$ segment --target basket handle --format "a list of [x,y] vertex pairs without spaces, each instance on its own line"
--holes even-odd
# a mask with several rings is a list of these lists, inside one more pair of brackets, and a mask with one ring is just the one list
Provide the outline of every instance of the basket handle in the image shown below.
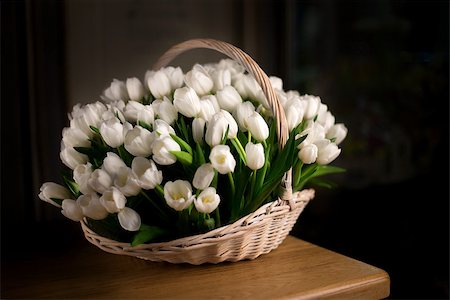
[[271,110],[276,119],[277,135],[280,147],[283,148],[287,141],[289,134],[287,123],[284,111],[267,75],[250,56],[240,49],[228,43],[213,39],[191,39],[178,44],[167,50],[158,60],[153,66],[153,70],[157,70],[168,65],[168,64],[180,54],[191,49],[204,48],[215,50],[223,54],[240,63],[255,79],[261,87],[263,92],[266,97]]

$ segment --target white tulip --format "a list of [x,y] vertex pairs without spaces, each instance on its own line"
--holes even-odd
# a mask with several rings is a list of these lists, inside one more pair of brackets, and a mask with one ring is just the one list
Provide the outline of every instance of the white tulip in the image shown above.
[[66,147],[88,147],[91,145],[90,138],[87,134],[80,129],[79,128],[71,127],[65,127],[62,131],[62,140],[64,143]]
[[202,144],[204,137],[204,130],[206,122],[203,118],[195,118],[192,123],[192,132],[193,138],[196,143]]
[[[126,167],[126,165],[122,159],[116,154],[112,152],[108,152],[106,157],[104,158],[102,167],[110,176],[115,177],[120,169],[124,167]],[[106,180],[103,182],[109,182],[105,179],[102,180]],[[104,176],[101,174],[99,174],[99,176]]]
[[317,141],[314,144],[318,147],[317,163],[321,165],[326,165],[330,163],[338,157],[341,151],[336,144],[327,139],[324,139]]
[[141,103],[133,100],[134,101],[129,101],[126,105],[124,109],[124,115],[127,121],[132,122],[137,122],[139,113],[141,111],[144,109],[144,104]]
[[121,193],[125,196],[134,196],[140,193],[141,189],[140,185],[139,185],[137,176],[133,173],[131,169],[127,167],[122,167],[118,172],[114,180],[114,186],[118,188]]
[[82,195],[78,197],[77,202],[81,209],[84,216],[88,217],[95,220],[102,220],[108,216],[108,212],[105,208],[101,203],[99,199],[99,197],[96,193],[92,193],[90,194]]
[[[178,117],[178,112],[177,110],[170,100],[166,97],[165,96],[163,100],[157,100],[152,103],[153,107],[154,105],[155,114],[157,114],[161,120],[163,120],[169,124],[173,124]],[[155,104],[159,107],[156,110]]]
[[225,145],[217,145],[212,149],[209,158],[212,165],[218,172],[222,174],[226,174],[234,171],[235,165],[236,167],[236,162],[232,154],[231,154],[229,146]]
[[170,136],[166,136],[156,140],[153,145],[153,160],[160,165],[168,165],[176,163],[176,157],[169,151],[181,151],[179,144],[174,141]]
[[204,95],[209,93],[212,89],[214,84],[213,81],[205,69],[201,65],[197,64],[192,68],[192,70],[186,73],[184,80],[187,86],[193,89],[199,95]]
[[[218,112],[220,111],[220,107],[218,106],[216,97],[213,95],[208,95],[210,96],[205,96],[200,99],[201,110],[199,116],[200,117],[206,121],[209,122],[213,115]],[[217,111],[216,109],[217,106]]]
[[214,69],[209,72],[209,73],[213,81],[213,91],[218,91],[224,89],[224,87],[231,85],[231,75],[230,70],[226,69]]
[[178,211],[182,211],[190,206],[194,199],[194,197],[192,194],[192,189],[191,184],[187,181],[177,180],[173,182],[169,180],[164,186],[164,197],[168,206]]
[[210,213],[214,211],[218,206],[220,202],[220,196],[216,193],[216,189],[213,187],[208,187],[199,194],[197,198],[194,199],[194,204],[195,206],[197,211],[201,213]]
[[102,103],[97,101],[96,103],[91,103],[83,106],[75,105],[73,111],[69,116],[70,122],[70,127],[79,129],[83,131],[87,136],[91,137],[93,136],[93,132],[90,127],[91,126],[98,127],[102,120],[102,116],[105,111],[107,111],[107,107]]
[[145,95],[145,91],[143,86],[141,82],[138,78],[134,77],[132,78],[128,78],[126,81],[126,86],[127,90],[130,100],[137,101],[141,101]]
[[283,90],[283,82],[281,78],[274,76],[270,76],[269,78],[273,89],[281,91]]
[[120,190],[115,187],[111,187],[111,188],[104,192],[102,196],[100,197],[100,201],[101,203],[109,213],[116,213],[123,209],[124,208],[127,201],[126,197],[120,192]]
[[[318,116],[316,121],[322,125],[324,127],[325,131],[328,131],[335,123],[335,118],[330,111],[320,112],[319,110]],[[326,108],[326,105],[325,106]]]
[[107,104],[107,109],[106,111],[102,113],[101,118],[102,121],[107,121],[111,119],[115,118],[119,119],[122,123],[125,123],[126,121],[123,111],[125,108],[125,103],[122,101],[116,101]]
[[175,90],[174,95],[174,99],[173,104],[178,111],[185,116],[190,118],[195,117],[199,115],[201,111],[201,107],[200,100],[195,90],[189,87],[183,87]]
[[244,132],[248,131],[247,130],[247,118],[255,112],[255,108],[253,104],[249,101],[245,101],[245,102],[239,104],[233,113],[234,118],[236,119],[240,129]]
[[171,66],[162,69],[166,74],[169,79],[172,91],[175,90],[183,85],[184,79],[184,75],[181,68],[179,67],[175,68]]
[[83,165],[79,165],[74,169],[73,174],[74,181],[78,184],[79,188],[79,189],[83,194],[87,194],[92,193],[94,192],[90,185],[89,185],[88,181],[92,173],[92,164],[88,162],[88,163]]
[[158,170],[155,164],[151,159],[147,159],[142,157],[135,157],[132,162],[132,172],[136,175],[139,186],[144,189],[153,189],[162,182],[163,178],[162,173],[163,172]]
[[79,165],[85,164],[88,160],[88,156],[84,154],[80,153],[73,148],[71,147],[67,147],[62,143],[61,147],[60,158],[63,163],[68,167],[73,170],[74,169]]
[[233,112],[240,103],[242,103],[242,99],[240,95],[236,89],[232,86],[226,86],[216,94],[218,102],[221,108],[226,110],[230,112]]
[[122,123],[116,118],[114,118],[102,123],[99,129],[102,137],[106,144],[110,146],[110,147],[117,148],[124,143],[124,136],[123,131],[124,127]]
[[129,100],[129,98],[126,86],[124,82],[116,79],[114,79],[110,86],[106,89],[101,97],[105,102],[109,102],[121,100],[125,101]]
[[140,229],[141,225],[141,219],[138,213],[134,210],[128,207],[124,207],[121,211],[118,212],[118,219],[120,224],[125,230],[132,231],[137,231]]
[[155,71],[157,72],[151,71],[147,74],[147,84],[150,91],[155,98],[159,99],[163,97],[163,96],[167,96],[170,95],[171,91],[171,83],[169,78],[162,68],[161,70]]
[[196,171],[194,175],[193,182],[193,186],[197,189],[203,190],[207,188],[211,183],[214,177],[215,172],[213,167],[211,163],[208,163],[201,165]]
[[236,121],[233,117],[229,112],[225,110],[221,110],[220,113],[221,114],[223,115],[228,123],[228,136],[226,136],[230,139],[232,139],[236,138],[238,130],[238,126]]
[[74,221],[78,221],[82,220],[84,216],[81,208],[77,202],[77,201],[70,199],[66,199],[62,201],[62,208],[61,213],[66,217]]
[[300,149],[299,153],[298,151],[298,156],[301,161],[306,164],[311,164],[315,162],[317,158],[318,154],[318,149],[316,145],[314,144],[309,144]]
[[216,65],[215,67],[218,69],[225,69],[230,71],[232,77],[245,72],[245,68],[240,64],[236,61],[231,59],[221,59]]
[[170,134],[175,134],[175,130],[166,122],[163,120],[159,119],[155,121],[154,133],[155,132],[156,132],[158,137],[161,137],[170,136]]
[[113,182],[113,181],[109,173],[102,169],[97,169],[92,172],[92,173],[88,181],[88,183],[92,189],[96,191],[97,192],[102,194],[112,186]]
[[124,144],[126,150],[130,153],[135,156],[139,156],[146,157],[152,154],[153,141],[155,138],[151,132],[144,128],[140,126],[135,126],[132,130],[128,131],[125,137]]
[[286,101],[284,108],[285,113],[288,125],[289,132],[290,131],[291,131],[295,128],[302,122],[304,114],[304,106],[303,102],[298,99],[300,98],[294,98]]
[[314,143],[319,140],[321,140],[325,138],[325,130],[322,125],[316,122],[312,123],[308,123],[312,125],[309,125],[301,134],[300,132],[300,136],[305,136],[303,135],[307,134],[307,136],[304,141],[300,143],[299,148],[301,148],[307,145]]
[[39,195],[38,195],[40,199],[53,205],[58,207],[62,207],[61,206],[51,199],[58,199],[62,200],[72,198],[72,196],[69,190],[63,186],[52,182],[46,182],[41,186]]
[[245,147],[245,151],[247,159],[247,165],[250,169],[255,170],[257,170],[263,167],[265,162],[264,148],[263,148],[262,144],[258,143],[259,144],[254,144],[250,142],[248,142]]
[[347,136],[348,130],[344,124],[340,123],[339,123],[337,124],[336,124],[329,129],[326,134],[326,138],[332,140],[330,139],[335,139],[335,141],[334,141],[336,145],[339,145],[345,138]]
[[205,135],[205,140],[208,145],[212,147],[213,146],[219,145],[222,141],[225,135],[227,129],[229,125],[229,123],[223,114],[219,112],[214,115],[208,123]]
[[305,101],[305,109],[304,118],[307,119],[312,119],[317,115],[320,105],[321,101],[319,97],[317,97],[309,95],[303,95],[305,96],[301,96],[302,101]]
[[256,140],[261,142],[267,139],[269,135],[269,129],[267,124],[263,117],[258,113],[257,112],[253,112],[246,120],[247,120],[247,128],[250,132],[251,134]]

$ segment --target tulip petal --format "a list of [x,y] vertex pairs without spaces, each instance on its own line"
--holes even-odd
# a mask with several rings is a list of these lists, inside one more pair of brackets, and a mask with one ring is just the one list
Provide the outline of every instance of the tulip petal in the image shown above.
[[141,219],[138,213],[132,209],[127,207],[124,207],[118,214],[118,219],[121,226],[125,229],[129,231],[138,231],[141,225]]

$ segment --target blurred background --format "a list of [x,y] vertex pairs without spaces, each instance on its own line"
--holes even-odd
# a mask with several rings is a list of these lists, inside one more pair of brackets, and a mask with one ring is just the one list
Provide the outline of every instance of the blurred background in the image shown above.
[[[335,164],[346,168],[348,172],[332,177],[340,185],[334,190],[317,189],[315,198],[303,212],[292,232],[295,236],[386,270],[391,277],[391,298],[449,298],[449,1],[381,1],[209,0],[114,0],[110,1],[62,0],[16,1],[1,2],[1,247],[2,263],[28,258],[25,245],[34,244],[38,252],[56,252],[84,242],[79,225],[62,217],[58,210],[37,198],[41,184],[46,181],[61,182],[59,154],[62,128],[68,125],[67,114],[74,104],[96,101],[114,77],[121,80],[135,76],[142,80],[145,72],[167,48],[186,39],[202,37],[220,39],[238,46],[254,58],[267,73],[284,79],[284,90],[294,90],[320,96],[336,117],[336,121],[345,123],[350,132],[342,145],[343,151]],[[197,50],[182,55],[174,63],[186,70],[195,63],[215,62],[223,57],[209,50]],[[51,243],[58,243],[60,248],[48,247]]]

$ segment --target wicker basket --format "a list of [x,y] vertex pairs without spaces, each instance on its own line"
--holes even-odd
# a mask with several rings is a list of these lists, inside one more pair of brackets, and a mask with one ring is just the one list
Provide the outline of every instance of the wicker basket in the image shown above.
[[[101,249],[109,253],[132,256],[151,261],[164,261],[172,263],[188,263],[196,265],[206,263],[217,263],[225,261],[238,261],[246,259],[253,259],[278,247],[287,236],[306,205],[314,196],[314,190],[310,189],[292,193],[291,177],[291,170],[285,174],[281,184],[281,196],[276,200],[262,206],[254,212],[233,223],[199,235],[191,236],[161,243],[144,244],[133,247],[128,243],[119,242],[100,236],[90,229],[84,219],[81,223],[82,229],[87,240]],[[163,54],[152,69],[157,70],[171,62],[176,56],[190,49],[201,48],[213,49],[226,55],[238,62],[256,79],[265,94],[277,122],[277,135],[282,148],[288,139],[288,130],[284,112],[268,77],[251,57],[240,49],[230,44],[220,41],[208,39],[194,39],[176,45]]]

